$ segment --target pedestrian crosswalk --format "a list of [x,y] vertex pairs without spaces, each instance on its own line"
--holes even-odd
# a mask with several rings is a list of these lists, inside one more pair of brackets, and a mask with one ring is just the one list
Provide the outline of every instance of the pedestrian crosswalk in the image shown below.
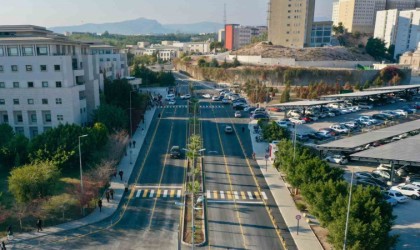
[[[161,108],[161,109],[165,108],[170,109],[179,108],[177,109],[182,108],[186,108],[189,106],[185,105],[167,105],[165,106],[157,106],[157,108]],[[200,105],[199,108],[202,109],[216,109],[223,108],[226,106],[220,105]]]
[[[261,199],[267,200],[268,198],[265,192],[251,191],[225,191],[211,190],[207,190],[205,193],[206,199],[217,200],[263,200]],[[182,189],[137,189],[135,196],[137,198],[173,198],[180,199],[183,194]]]

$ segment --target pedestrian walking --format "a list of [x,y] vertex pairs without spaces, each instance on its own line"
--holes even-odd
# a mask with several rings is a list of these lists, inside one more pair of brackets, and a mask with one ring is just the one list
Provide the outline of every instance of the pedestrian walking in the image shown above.
[[123,171],[121,170],[120,169],[119,174],[121,180],[122,182],[123,175]]
[[245,131],[245,128],[246,127],[242,126],[242,133],[246,132]]
[[253,161],[254,160],[256,160],[256,155],[254,151],[252,154]]
[[11,225],[10,224],[7,228],[7,238],[8,240],[12,240],[13,238],[13,230]]
[[142,132],[141,132],[143,136],[144,134],[144,128],[142,128]]
[[42,220],[40,219],[38,219],[36,223],[37,229],[38,232],[43,231],[42,228]]
[[113,176],[116,177],[117,175],[117,170],[115,169],[113,173]]
[[126,181],[124,185],[125,189],[125,192],[128,192],[128,183]]
[[161,116],[161,113],[158,113],[158,118],[162,117]]
[[6,247],[6,245],[4,241],[2,241],[1,244],[1,250],[7,250]]
[[98,201],[98,206],[100,210],[101,213],[102,205],[102,201],[100,198]]
[[407,176],[405,180],[406,185],[407,184],[410,184],[411,181],[410,176]]
[[114,199],[114,191],[111,187],[109,190],[110,195],[112,200]]
[[105,193],[107,201],[109,204],[110,198],[110,194],[109,190],[106,190],[106,195]]
[[[135,148],[136,142],[137,141],[133,140],[133,148]],[[144,132],[144,127],[143,130]]]
[[132,146],[132,142],[130,140],[129,145],[130,149]]

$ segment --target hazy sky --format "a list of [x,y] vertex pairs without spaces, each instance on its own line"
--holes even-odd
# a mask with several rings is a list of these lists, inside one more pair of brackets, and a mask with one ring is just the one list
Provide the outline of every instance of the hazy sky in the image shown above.
[[[227,22],[249,25],[266,25],[267,6],[268,0],[14,0],[0,6],[0,24],[4,25],[21,24],[31,24],[49,27],[53,26],[76,25],[87,23],[99,23],[120,21],[134,19],[141,17],[155,19],[164,24],[176,24],[197,22],[204,21],[223,22],[223,6],[226,2],[227,14]],[[315,17],[331,17],[332,0],[317,0]]]

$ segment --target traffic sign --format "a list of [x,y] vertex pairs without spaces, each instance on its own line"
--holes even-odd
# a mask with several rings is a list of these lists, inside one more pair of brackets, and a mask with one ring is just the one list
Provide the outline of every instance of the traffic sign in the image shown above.
[[296,218],[298,220],[302,219],[301,218],[301,215],[296,215],[295,219]]
[[269,156],[268,154],[265,154],[265,159],[268,160]]

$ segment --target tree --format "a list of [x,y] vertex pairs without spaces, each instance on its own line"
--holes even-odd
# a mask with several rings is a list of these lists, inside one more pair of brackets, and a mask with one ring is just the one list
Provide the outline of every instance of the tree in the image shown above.
[[378,38],[374,38],[372,37],[368,39],[368,40],[365,48],[366,52],[377,60],[381,60],[382,59],[387,58],[387,49],[385,43],[385,42]]
[[362,90],[359,82],[357,82],[354,87],[355,90]]
[[210,63],[209,66],[211,67],[215,67],[215,68],[219,67],[219,64],[216,58],[213,58]]
[[0,125],[0,148],[6,145],[11,141],[15,134],[12,127],[9,125],[5,123],[1,124]]
[[104,125],[105,125],[106,129],[113,132],[126,129],[128,128],[128,116],[126,111],[114,105],[102,104],[93,112],[93,121],[96,123],[100,123]]
[[207,63],[205,59],[204,58],[200,58],[198,61],[198,66],[201,67],[206,67]]
[[282,93],[280,97],[280,102],[282,103],[289,102],[290,100],[290,85],[287,85],[285,89]]
[[241,65],[237,57],[237,55],[234,59],[233,63],[233,67],[237,67]]
[[379,77],[378,77],[374,80],[373,84],[377,87],[381,87],[383,84],[383,82],[381,78]]
[[290,137],[290,132],[286,129],[282,127],[278,126],[278,125],[275,121],[271,121],[273,122],[267,124],[263,126],[263,138],[270,142],[276,140],[286,139]]
[[50,162],[37,162],[39,163],[30,164],[19,167],[12,170],[8,179],[9,185],[9,190],[14,196],[17,201],[22,203],[38,198],[42,198],[52,194],[56,183],[57,183],[60,176],[60,172],[56,166]]
[[370,88],[370,81],[368,80],[366,80],[364,86],[363,84],[363,89],[367,89]]
[[341,35],[345,33],[345,29],[342,22],[339,22],[337,26],[333,26],[333,32],[337,35]]

